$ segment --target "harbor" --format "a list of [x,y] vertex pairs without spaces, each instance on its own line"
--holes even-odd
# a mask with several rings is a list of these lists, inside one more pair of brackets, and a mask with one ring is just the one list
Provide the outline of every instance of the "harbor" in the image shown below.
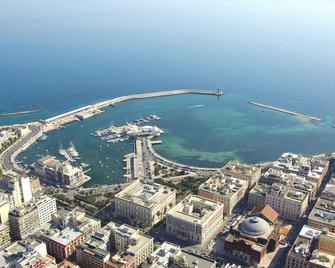
[[264,104],[257,102],[251,101],[248,103],[262,108],[263,108],[279,112],[287,114],[304,119],[311,121],[321,122],[323,120],[317,117],[306,115],[304,114],[291,111],[281,108]]
[[[90,117],[98,115],[103,112],[102,108],[110,106],[114,106],[119,103],[132,100],[144,99],[187,94],[192,94],[216,96],[220,96],[224,95],[224,91],[220,89],[210,90],[184,89],[173,89],[175,90],[160,91],[156,92],[142,93],[118,97],[86,106],[49,118],[23,124],[19,124],[2,126],[1,128],[15,127],[20,128],[28,127],[30,131],[28,134],[22,137],[15,143],[0,155],[1,160],[0,163],[0,169],[7,170],[13,169],[19,171],[23,170],[16,162],[16,158],[18,154],[25,150],[33,144],[39,139],[46,140],[45,134],[51,131],[65,128],[66,125],[72,122],[77,121],[84,120]],[[158,120],[159,116],[155,119]]]

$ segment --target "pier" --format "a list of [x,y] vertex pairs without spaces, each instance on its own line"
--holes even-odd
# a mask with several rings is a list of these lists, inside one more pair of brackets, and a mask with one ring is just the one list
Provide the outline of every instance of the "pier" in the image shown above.
[[291,111],[281,108],[264,104],[256,102],[251,101],[248,103],[262,108],[263,108],[279,112],[288,114],[294,116],[299,117],[303,119],[306,119],[310,121],[317,121],[319,122],[323,120],[317,117],[306,115],[304,114]]

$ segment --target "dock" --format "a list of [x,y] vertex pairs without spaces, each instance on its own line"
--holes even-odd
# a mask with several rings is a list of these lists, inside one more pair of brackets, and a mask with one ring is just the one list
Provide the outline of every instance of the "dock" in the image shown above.
[[19,115],[34,113],[41,111],[38,109],[34,109],[32,110],[28,110],[15,112],[1,113],[0,112],[0,117],[12,116]]
[[281,108],[264,104],[252,101],[251,101],[248,103],[262,108],[263,108],[279,112],[288,114],[294,116],[299,117],[303,119],[306,119],[310,121],[315,121],[319,122],[323,120],[321,119],[313,116],[307,115],[300,113],[291,111]]

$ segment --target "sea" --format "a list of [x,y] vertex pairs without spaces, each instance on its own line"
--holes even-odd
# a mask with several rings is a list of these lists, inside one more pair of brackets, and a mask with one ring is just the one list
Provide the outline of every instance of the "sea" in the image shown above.
[[[182,95],[125,102],[106,109],[104,113],[80,122],[74,122],[64,129],[48,133],[48,139],[36,143],[18,157],[22,164],[29,165],[44,155],[53,155],[60,158],[57,152],[61,142],[64,148],[72,141],[80,154],[81,161],[90,165],[92,179],[88,185],[118,183],[123,181],[123,156],[134,149],[131,141],[109,144],[89,134],[97,130],[121,124],[152,114],[160,116],[162,120],[151,122],[164,130],[161,145],[155,145],[155,149],[165,157],[182,163],[210,167],[221,167],[230,160],[236,159],[250,163],[276,160],[283,152],[313,154],[335,151],[335,128],[331,127],[335,122],[335,34],[335,2],[331,0],[283,0],[279,1],[251,0],[168,0],[98,0],[0,0],[0,113],[38,109],[37,113],[0,118],[0,125],[26,122],[47,118],[95,102],[129,94],[180,88],[209,89],[223,88],[226,94],[221,97],[197,95]],[[322,122],[310,122],[290,115],[268,110],[251,105],[248,101],[255,101],[322,118]]]

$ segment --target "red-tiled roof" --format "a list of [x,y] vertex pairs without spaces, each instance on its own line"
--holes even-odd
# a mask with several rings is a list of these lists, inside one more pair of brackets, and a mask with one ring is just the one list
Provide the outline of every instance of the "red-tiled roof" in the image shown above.
[[279,214],[270,206],[266,204],[267,205],[264,205],[257,207],[254,208],[251,213],[252,216],[258,216],[260,215],[267,220],[273,223],[278,219]]

